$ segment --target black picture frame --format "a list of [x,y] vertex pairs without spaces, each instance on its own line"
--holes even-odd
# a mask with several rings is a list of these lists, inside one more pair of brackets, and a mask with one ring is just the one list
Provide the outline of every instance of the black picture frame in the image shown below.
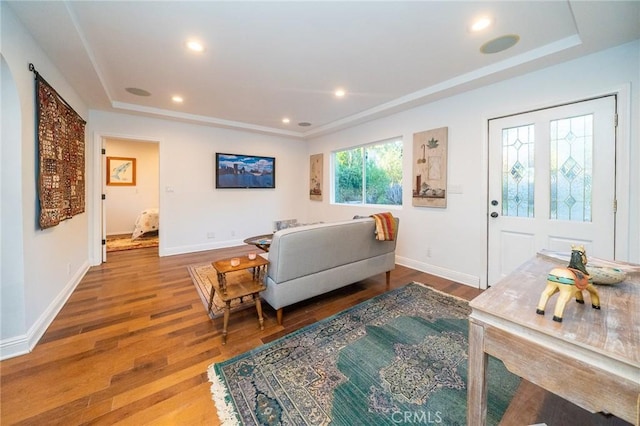
[[217,189],[240,188],[252,188],[271,189],[275,188],[275,157],[270,157],[250,155],[222,153],[215,153],[215,186]]

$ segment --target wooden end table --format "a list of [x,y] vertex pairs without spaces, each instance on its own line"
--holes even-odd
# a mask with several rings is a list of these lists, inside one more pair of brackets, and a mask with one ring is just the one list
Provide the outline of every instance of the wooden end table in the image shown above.
[[[221,300],[225,303],[223,326],[223,344],[226,344],[228,326],[228,322],[230,314],[231,301],[235,299],[241,299],[245,297],[251,296],[255,302],[260,328],[262,331],[264,329],[261,303],[259,293],[267,288],[263,283],[264,275],[269,261],[258,255],[252,260],[246,256],[242,257],[233,258],[238,260],[238,265],[232,265],[232,258],[211,262],[217,274],[217,283],[213,283],[208,308],[210,313],[213,303],[213,299],[216,292]],[[239,276],[234,278],[233,282],[227,285],[227,274],[237,272]]]
[[[558,296],[550,298],[546,315],[536,315],[536,305],[545,286],[547,274],[552,268],[569,264],[552,252],[542,252],[470,302],[469,356],[468,425],[474,426],[486,424],[487,398],[487,370],[488,354],[502,360],[509,371],[589,411],[610,413],[633,424],[639,422],[638,404],[640,400],[640,266],[617,262],[614,266],[627,271],[626,281],[611,285],[597,285],[601,303],[601,310],[592,309],[589,296],[585,295],[585,305],[577,304],[574,299],[566,305],[562,324],[552,320],[553,308]],[[588,263],[595,266],[612,266],[612,262],[589,258]]]
[[246,238],[243,242],[246,244],[253,245],[257,247],[266,252],[268,252],[272,241],[273,233],[267,234]]

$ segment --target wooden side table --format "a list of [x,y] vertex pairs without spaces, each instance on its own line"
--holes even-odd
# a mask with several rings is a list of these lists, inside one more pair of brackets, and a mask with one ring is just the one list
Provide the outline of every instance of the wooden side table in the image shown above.
[[[598,286],[602,310],[592,310],[588,294],[584,306],[573,301],[565,307],[563,323],[554,322],[550,312],[543,316],[536,314],[536,307],[541,293],[546,285],[546,277],[551,268],[568,265],[566,261],[542,252],[469,303],[473,311],[470,316],[469,349],[468,426],[484,425],[486,421],[487,401],[487,363],[489,354],[502,360],[509,371],[591,412],[606,412],[632,423],[639,423],[638,405],[640,398],[640,266],[619,263],[615,266],[627,271],[627,280],[618,284]],[[589,265],[598,265],[598,259],[588,258]],[[557,296],[548,303],[555,304]]]
[[267,234],[256,236],[250,237],[242,241],[246,244],[253,245],[257,247],[266,252],[268,252],[272,241],[273,233]]
[[[255,259],[250,259],[246,257],[223,259],[212,263],[213,268],[217,271],[217,283],[213,283],[208,307],[209,313],[211,310],[214,296],[217,291],[219,297],[225,304],[223,326],[223,344],[226,344],[228,325],[231,303],[232,300],[251,296],[255,302],[260,328],[262,331],[264,329],[261,303],[259,293],[267,288],[263,283],[264,275],[269,261],[258,255]],[[238,273],[239,277],[234,277],[233,282],[228,285],[227,280],[227,274]],[[235,265],[232,264],[232,259],[237,259],[239,264]]]

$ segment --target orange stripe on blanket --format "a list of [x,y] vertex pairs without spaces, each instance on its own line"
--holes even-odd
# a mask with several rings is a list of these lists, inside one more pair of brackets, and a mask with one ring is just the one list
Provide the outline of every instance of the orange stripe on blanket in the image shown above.
[[395,238],[397,229],[396,226],[396,222],[393,216],[389,211],[385,213],[375,214],[371,215],[374,219],[376,223],[376,239],[382,241],[393,241]]

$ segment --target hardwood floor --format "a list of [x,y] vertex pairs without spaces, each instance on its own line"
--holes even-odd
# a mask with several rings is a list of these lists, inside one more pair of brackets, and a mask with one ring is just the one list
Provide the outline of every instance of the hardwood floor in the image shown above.
[[[180,425],[219,424],[206,372],[210,364],[228,359],[370,298],[385,291],[385,274],[377,276],[285,309],[283,326],[277,326],[275,311],[267,304],[263,304],[265,318],[264,331],[259,330],[254,310],[235,312],[230,317],[228,343],[222,346],[222,319],[210,320],[185,267],[243,254],[256,249],[248,246],[159,258],[156,247],[110,253],[107,263],[91,268],[58,315],[32,353],[0,362],[0,424],[4,425],[153,424]],[[625,424],[617,419],[590,414],[524,381],[502,422],[506,425],[521,425],[545,421],[549,424]],[[468,300],[479,294],[479,290],[398,265],[391,275],[392,289],[416,280]]]

